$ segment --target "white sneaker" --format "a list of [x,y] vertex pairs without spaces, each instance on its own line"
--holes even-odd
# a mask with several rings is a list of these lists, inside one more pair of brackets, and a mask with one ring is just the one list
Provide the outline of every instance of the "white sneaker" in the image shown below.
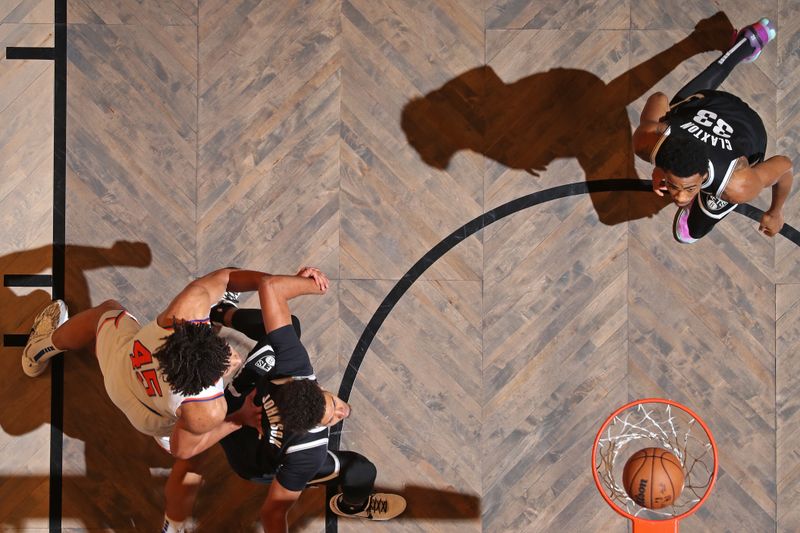
[[743,38],[747,39],[755,52],[741,62],[754,62],[760,55],[764,48],[768,43],[776,38],[776,27],[774,23],[767,18],[763,18],[758,21],[740,30],[735,37],[734,42]]
[[61,300],[55,300],[39,313],[35,319],[26,345],[23,351],[21,360],[24,373],[30,377],[40,376],[46,369],[53,354],[48,357],[47,355],[57,350],[51,346],[47,346],[33,354],[34,347],[68,319],[68,311],[65,303]]
[[240,301],[241,292],[226,291],[221,299],[218,303],[232,305],[237,308]]
[[379,521],[388,520],[394,518],[402,513],[406,507],[406,500],[401,496],[395,494],[383,493],[375,493],[371,494],[365,507],[362,511],[354,513],[348,513],[339,508],[339,501],[342,494],[340,493],[331,498],[330,503],[330,507],[333,512],[339,516]]

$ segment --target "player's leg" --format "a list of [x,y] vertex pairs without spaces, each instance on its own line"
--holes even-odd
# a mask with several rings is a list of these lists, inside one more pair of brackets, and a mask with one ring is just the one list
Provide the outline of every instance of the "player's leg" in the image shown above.
[[774,23],[768,19],[762,18],[761,20],[746,27],[738,32],[731,47],[703,71],[680,90],[671,101],[671,105],[680,102],[702,90],[712,90],[717,88],[727,77],[736,65],[742,62],[750,62],[755,60],[769,41],[773,40],[776,35]]
[[[229,327],[238,331],[244,334],[253,340],[260,341],[266,334],[261,310],[257,309],[240,309],[229,302],[223,299],[211,309],[210,315],[212,324]],[[301,334],[300,322],[296,316],[292,315],[290,319],[299,339]]]
[[337,483],[341,491],[331,502],[340,510],[349,514],[356,514],[364,509],[373,490],[377,472],[375,465],[363,456],[354,452],[340,451],[333,452],[338,460],[340,469]]
[[338,485],[341,492],[331,498],[329,504],[332,511],[341,516],[356,518],[365,518],[371,520],[386,520],[396,517],[404,511],[406,506],[405,498],[395,494],[373,492],[377,471],[375,465],[362,455],[349,451],[329,452],[329,457],[334,454],[339,465],[339,475],[326,483]]
[[108,300],[97,306],[81,312],[69,319],[66,306],[63,301],[57,299],[37,316],[27,344],[23,351],[22,360],[23,369],[28,376],[34,377],[40,375],[46,369],[50,359],[54,356],[68,350],[78,350],[92,345],[95,339],[99,320],[103,314],[113,310],[124,310],[123,306],[115,300]]
[[164,524],[162,528],[162,533],[183,533],[186,521],[191,515],[194,503],[202,481],[202,477],[198,467],[199,459],[196,457],[188,460],[177,459],[174,464],[166,483],[165,490],[166,507]]
[[727,204],[725,208],[721,210],[714,210],[712,206],[707,206],[704,211],[702,202],[719,201],[715,199],[710,200],[705,195],[699,194],[695,198],[690,207],[679,208],[675,216],[673,226],[673,235],[677,241],[687,244],[695,242],[709,233],[717,223],[734,210],[735,205]]
[[81,312],[74,316],[53,332],[52,338],[55,348],[62,351],[76,350],[88,347],[94,342],[100,319],[104,314],[110,311],[124,311],[122,304],[115,300],[107,300],[97,306]]

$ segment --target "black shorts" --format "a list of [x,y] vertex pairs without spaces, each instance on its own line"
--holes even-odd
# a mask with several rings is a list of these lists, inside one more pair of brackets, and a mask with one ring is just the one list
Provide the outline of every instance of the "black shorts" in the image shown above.
[[252,349],[251,353],[255,351],[261,346],[268,344],[274,349],[276,361],[276,376],[299,376],[313,373],[308,353],[303,345],[295,328],[291,323],[270,332]]
[[252,390],[240,383],[246,378],[253,386],[262,376],[269,375],[271,380],[283,377],[308,377],[313,376],[314,372],[306,349],[301,342],[293,325],[286,325],[264,335],[246,356],[245,370],[252,372],[252,376],[243,374],[242,378],[237,377],[233,382],[242,390]]
[[693,239],[700,239],[710,232],[717,223],[724,218],[734,210],[738,204],[730,203],[715,197],[705,192],[701,191],[692,203],[687,222],[689,233]]
[[[314,371],[307,352],[299,339],[296,329],[291,325],[287,325],[261,336],[260,340],[248,354],[243,367],[226,388],[225,395],[228,415],[240,408],[247,395],[265,379],[274,379],[291,376],[296,377],[314,379]],[[255,402],[260,402],[261,392]]]
[[260,452],[261,444],[258,433],[253,427],[245,426],[223,438],[220,442],[229,463],[234,472],[241,477],[250,481],[267,483],[271,482],[276,471],[276,467],[258,460],[261,456]]
[[[235,473],[245,480],[258,483],[270,483],[274,478],[280,465],[270,463],[261,450],[261,441],[256,430],[250,427],[244,427],[227,436],[220,441],[228,461]],[[316,473],[310,472],[307,485],[314,485],[334,480],[339,476],[342,460],[337,456],[351,452],[335,452],[326,450],[326,455],[322,464],[316,469]]]

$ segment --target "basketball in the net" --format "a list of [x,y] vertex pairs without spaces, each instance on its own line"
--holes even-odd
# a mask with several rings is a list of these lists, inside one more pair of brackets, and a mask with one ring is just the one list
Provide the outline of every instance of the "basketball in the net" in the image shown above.
[[652,447],[642,449],[633,454],[626,463],[623,470],[623,485],[628,495],[640,506],[651,509],[659,509],[674,504],[684,487],[684,472],[680,462],[671,452],[661,448]]

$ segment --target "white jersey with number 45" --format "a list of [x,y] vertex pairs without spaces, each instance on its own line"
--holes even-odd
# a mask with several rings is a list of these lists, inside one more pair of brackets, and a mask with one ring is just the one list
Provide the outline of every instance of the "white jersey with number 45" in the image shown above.
[[176,393],[171,389],[160,368],[158,359],[152,356],[164,343],[166,338],[174,331],[170,328],[163,328],[154,321],[141,327],[133,316],[123,310],[104,315],[98,326],[98,338],[97,353],[104,376],[105,385],[111,399],[126,415],[134,427],[143,433],[157,437],[169,437],[178,418],[176,411],[183,403],[211,401],[224,395],[222,379],[197,394],[188,396]]

